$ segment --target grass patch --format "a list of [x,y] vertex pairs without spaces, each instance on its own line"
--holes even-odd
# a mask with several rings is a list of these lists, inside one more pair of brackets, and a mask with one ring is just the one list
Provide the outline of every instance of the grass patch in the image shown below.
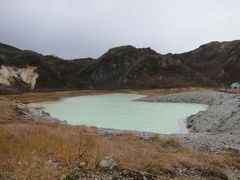
[[169,147],[178,149],[182,148],[182,144],[176,139],[174,138],[170,138],[166,140],[161,144],[165,147]]
[[150,137],[149,136],[149,140],[155,142],[160,142],[161,140],[159,135],[154,135]]

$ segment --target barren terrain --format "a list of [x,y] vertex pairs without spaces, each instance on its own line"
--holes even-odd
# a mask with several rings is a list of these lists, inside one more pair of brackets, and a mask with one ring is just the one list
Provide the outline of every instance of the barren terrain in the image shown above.
[[[201,140],[202,136],[197,136],[195,131],[189,136],[180,137],[180,135],[167,136],[163,135],[149,134],[145,138],[138,136],[133,132],[103,133],[99,133],[99,129],[80,126],[74,126],[63,124],[59,121],[52,120],[50,116],[43,113],[31,116],[23,103],[51,100],[56,100],[62,97],[106,93],[112,93],[116,91],[76,91],[73,92],[27,93],[16,95],[1,96],[0,101],[1,110],[0,113],[1,120],[0,131],[0,177],[7,179],[34,179],[38,178],[43,179],[64,179],[68,178],[77,179],[110,179],[114,178],[119,179],[125,178],[132,179],[198,179],[236,179],[240,176],[239,151],[235,148],[229,147],[211,149],[211,143],[220,138],[218,133],[202,133],[212,138]],[[197,88],[179,90],[175,89],[167,90],[142,91],[126,90],[120,92],[148,94],[148,100],[159,100],[165,97],[170,100],[171,95],[158,97],[160,95],[182,91],[193,91],[200,94],[205,90]],[[111,170],[104,170],[99,166],[99,162],[107,156],[111,156],[117,165]],[[191,146],[205,141],[210,146]],[[208,95],[214,92],[207,90]],[[41,120],[45,117],[45,121]]]

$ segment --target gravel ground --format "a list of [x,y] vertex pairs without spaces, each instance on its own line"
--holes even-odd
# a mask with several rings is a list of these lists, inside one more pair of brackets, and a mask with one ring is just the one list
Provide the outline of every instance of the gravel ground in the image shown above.
[[240,94],[233,94],[218,92],[205,92],[203,93],[186,93],[172,94],[153,98],[146,98],[142,99],[143,101],[160,102],[177,102],[205,104],[209,105],[208,109],[200,112],[195,115],[193,115],[187,119],[187,126],[191,132],[208,132],[215,133],[226,132],[232,134],[240,134]]
[[[194,92],[190,93],[181,93],[171,94],[155,97],[146,97],[139,100],[139,101],[158,102],[167,102],[190,103],[204,104],[209,105],[207,109],[189,117],[186,121],[186,125],[191,133],[185,134],[176,134],[168,135],[160,134],[160,138],[171,138],[171,137],[179,139],[185,146],[193,148],[204,149],[212,151],[221,151],[227,149],[235,149],[240,150],[240,95],[236,94],[231,94],[219,92]],[[99,132],[106,134],[116,135],[124,133],[132,133],[142,138],[146,139],[155,134],[148,132],[131,131],[127,131],[112,129],[99,129]]]
[[170,102],[191,103],[206,104],[210,106],[207,109],[189,117],[186,121],[187,127],[190,129],[190,134],[172,135],[171,136],[179,138],[185,145],[196,148],[200,148],[214,150],[221,150],[231,148],[240,150],[240,94],[232,94],[220,92],[194,92],[192,93],[182,93],[172,94],[156,97],[148,97],[141,99],[141,101],[158,102]]

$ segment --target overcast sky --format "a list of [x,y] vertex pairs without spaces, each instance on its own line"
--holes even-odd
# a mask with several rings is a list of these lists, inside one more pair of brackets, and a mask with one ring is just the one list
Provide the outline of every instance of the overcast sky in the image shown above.
[[207,42],[214,41],[225,41],[229,40],[240,39],[240,0],[0,0],[0,42],[9,44],[24,49],[30,49],[45,54],[54,54],[63,58],[98,57],[110,48],[122,45],[130,44],[137,47],[150,47],[160,53],[164,54],[169,52],[176,53],[180,53],[194,49]]

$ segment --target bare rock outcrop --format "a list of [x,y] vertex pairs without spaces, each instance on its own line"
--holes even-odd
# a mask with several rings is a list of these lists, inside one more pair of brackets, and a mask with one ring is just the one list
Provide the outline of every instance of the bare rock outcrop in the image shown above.
[[0,85],[9,87],[14,86],[17,84],[23,83],[24,84],[31,89],[34,89],[35,87],[36,81],[38,77],[38,74],[36,73],[37,67],[28,66],[24,68],[18,68],[11,66],[9,66],[1,65],[0,72]]

